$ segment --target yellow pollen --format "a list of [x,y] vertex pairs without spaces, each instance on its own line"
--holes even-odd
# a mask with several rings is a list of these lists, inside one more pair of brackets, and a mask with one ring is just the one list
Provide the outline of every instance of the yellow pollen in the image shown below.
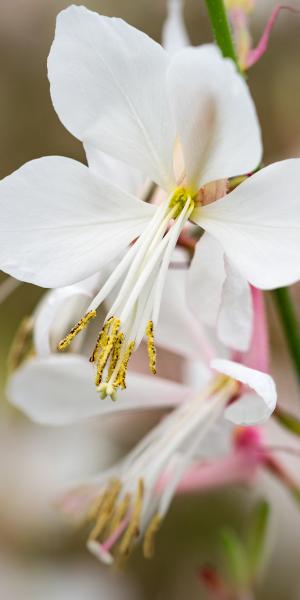
[[133,544],[135,540],[139,535],[140,531],[140,520],[142,508],[143,499],[144,491],[144,487],[143,480],[139,478],[138,482],[134,508],[126,531],[120,543],[118,551],[119,555],[127,557],[130,553],[132,549]]
[[103,495],[102,500],[98,509],[98,515],[96,523],[89,536],[89,540],[96,540],[100,535],[103,531],[110,519],[113,513],[116,501],[121,489],[121,484],[119,480],[113,480],[107,490]]
[[125,351],[122,362],[119,369],[118,374],[115,381],[114,380],[113,385],[115,388],[120,387],[123,389],[126,389],[126,375],[129,361],[134,350],[135,345],[135,341],[130,341]]
[[89,322],[96,317],[96,309],[85,314],[80,320],[71,330],[59,343],[57,347],[58,350],[63,351],[68,348],[71,343],[76,336],[84,329],[85,329]]
[[120,355],[121,349],[124,339],[124,335],[121,331],[117,336],[114,347],[112,352],[106,380],[108,383],[113,373],[116,366]]
[[148,339],[148,343],[147,345],[148,349],[149,365],[150,370],[155,376],[156,372],[156,351],[154,341],[154,332],[153,321],[149,320],[146,327],[146,335]]
[[102,329],[99,333],[97,339],[95,347],[89,360],[90,362],[94,362],[97,358],[99,350],[105,346],[107,342],[107,334],[111,324],[114,319],[114,317],[110,317],[105,323]]
[[151,520],[148,526],[144,536],[143,547],[143,553],[145,558],[149,559],[153,557],[154,553],[154,539],[157,532],[161,524],[161,519],[160,514],[156,513]]
[[[107,332],[105,341],[106,343],[103,348],[101,344],[102,351],[100,348],[100,343],[98,349],[96,353],[97,355],[97,369],[95,383],[98,387],[102,381],[102,377],[103,371],[106,365],[109,358],[110,354],[114,348],[115,343],[118,338],[118,330],[120,326],[120,320],[116,318],[112,318],[114,319],[109,323],[109,327]],[[100,350],[99,354],[98,350]]]
[[187,201],[192,198],[190,194],[189,194],[185,188],[177,188],[173,194],[171,199],[169,203],[169,208],[173,209],[172,208],[176,207],[176,210],[173,216],[174,220],[178,217],[185,206]]
[[112,519],[109,531],[109,535],[110,535],[116,531],[126,515],[129,507],[131,497],[129,493],[127,493],[123,499],[117,507],[116,506],[115,512]]
[[96,497],[91,506],[87,515],[87,520],[90,521],[95,520],[96,517],[99,512],[105,496],[105,493],[102,493]]

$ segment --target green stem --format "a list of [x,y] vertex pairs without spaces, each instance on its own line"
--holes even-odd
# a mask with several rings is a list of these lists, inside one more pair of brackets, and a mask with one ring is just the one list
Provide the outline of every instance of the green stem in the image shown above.
[[238,63],[233,40],[223,0],[205,0],[211,23],[215,39],[224,57],[232,59],[238,67]]
[[294,367],[300,383],[300,338],[298,321],[296,316],[291,298],[287,286],[273,290],[272,292],[281,321],[282,326],[284,330],[287,343],[291,358],[292,358]]
[[[274,298],[276,303],[278,312],[280,316],[282,325],[291,357],[300,383],[300,337],[299,328],[293,305],[290,297],[288,288],[284,287],[273,291]],[[232,59],[238,67],[238,63],[231,31],[228,20],[223,0],[205,0],[216,41],[224,57],[228,57]]]

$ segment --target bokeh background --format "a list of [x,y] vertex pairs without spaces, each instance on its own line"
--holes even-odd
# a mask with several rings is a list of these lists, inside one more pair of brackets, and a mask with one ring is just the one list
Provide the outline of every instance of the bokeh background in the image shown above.
[[[0,598],[4,600],[92,600],[101,599],[175,600],[207,598],[197,579],[197,570],[205,562],[219,563],[218,537],[220,528],[228,524],[242,533],[255,499],[264,496],[271,502],[272,510],[265,564],[255,596],[258,600],[300,600],[300,509],[282,486],[262,472],[253,491],[241,487],[176,500],[159,535],[156,555],[152,562],[142,562],[137,553],[124,573],[108,573],[86,554],[83,541],[77,532],[73,532],[57,513],[52,503],[54,497],[69,480],[89,473],[111,461],[133,442],[130,433],[125,437],[120,423],[94,424],[83,427],[54,429],[34,426],[10,408],[5,397],[6,358],[12,340],[21,318],[31,312],[43,291],[28,285],[21,285],[0,308],[0,381],[1,385],[0,440]],[[5,177],[25,162],[43,155],[64,155],[85,161],[80,143],[63,128],[51,105],[47,76],[46,61],[54,32],[56,14],[70,3],[62,0],[0,0],[0,178]],[[292,156],[300,156],[300,16],[283,11],[274,29],[267,53],[249,75],[249,84],[256,103],[263,133],[265,163]],[[86,0],[85,5],[103,14],[122,17],[159,41],[166,12],[165,0]],[[280,404],[300,415],[300,398],[272,301],[267,297],[272,353],[272,368],[279,390]],[[203,0],[186,0],[185,13],[187,27],[193,44],[211,41],[211,33]],[[258,40],[268,15],[276,3],[269,0],[258,0],[256,11],[251,20],[253,39]],[[268,436],[277,443],[299,446],[298,442],[283,432],[273,421],[268,427]],[[300,459],[285,458],[285,462],[300,482]],[[140,435],[150,422],[146,415],[135,429]],[[294,285],[293,294],[298,309],[300,287]],[[300,1],[289,2],[300,9]]]

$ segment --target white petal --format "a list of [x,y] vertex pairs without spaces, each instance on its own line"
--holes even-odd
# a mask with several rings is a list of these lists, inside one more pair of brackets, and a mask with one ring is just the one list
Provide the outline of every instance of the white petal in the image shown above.
[[28,163],[11,175],[0,182],[0,268],[19,279],[47,287],[65,286],[81,280],[98,271],[101,266],[114,258],[142,231],[155,209],[149,205],[138,200],[107,181],[91,173],[87,167],[76,161],[61,157],[45,157]]
[[100,285],[101,279],[99,274],[96,274],[82,282],[69,286],[52,290],[44,295],[37,308],[34,320],[34,345],[36,352],[39,357],[43,357],[49,355],[51,351],[56,349],[57,342],[63,338],[65,334],[86,312],[87,307]]
[[214,354],[214,350],[202,325],[194,316],[189,309],[186,299],[186,283],[188,270],[187,257],[185,254],[176,249],[173,256],[164,288],[157,331],[155,331],[155,337],[158,345],[168,349],[184,357],[194,360],[202,360],[206,362],[211,359]]
[[17,370],[10,380],[8,388],[8,396],[13,405],[17,407],[35,421],[51,425],[63,425],[98,415],[112,415],[121,411],[171,407],[187,399],[192,392],[187,387],[155,377],[132,373],[128,374],[127,383],[127,389],[120,393],[116,401],[101,400],[94,385],[94,370],[86,358],[73,355],[53,355],[43,359],[33,359]]
[[300,204],[299,200],[300,178],[300,159],[292,159],[272,164],[249,178],[226,197],[198,210],[198,216],[193,213],[193,219],[212,234],[221,242],[225,252],[241,273],[252,285],[261,289],[270,289],[291,284],[300,278]]
[[196,318],[207,325],[216,329],[219,340],[228,347],[238,350],[245,350],[249,347],[252,330],[252,305],[250,288],[246,280],[242,277],[234,266],[225,256],[221,244],[212,236],[206,232],[197,244],[194,256],[188,273],[187,292],[188,303]]
[[246,351],[249,347],[251,339],[253,318],[252,301],[250,286],[245,278],[241,276],[239,272],[229,260],[225,257],[226,278],[223,286],[221,303],[218,317],[217,328],[218,335],[221,341],[228,347],[237,350]]
[[196,245],[195,252],[188,272],[187,289],[187,300],[190,307],[197,319],[212,327],[215,327],[220,308],[223,286],[226,276],[224,261],[224,253],[222,247],[218,241],[210,235],[205,233]]
[[212,368],[233,378],[252,388],[256,394],[249,391],[242,392],[241,398],[227,407],[225,411],[225,417],[230,421],[236,424],[243,425],[255,425],[265,422],[270,416],[274,410],[276,405],[277,396],[275,383],[270,375],[246,367],[241,364],[226,360],[216,359],[211,364]]
[[58,17],[55,37],[49,57],[48,66],[52,100],[59,117],[70,132],[83,141],[91,143],[100,150],[106,152],[140,170],[163,187],[169,188],[173,184],[172,154],[175,137],[175,131],[167,102],[166,87],[166,73],[169,57],[162,47],[146,35],[120,20],[101,16],[82,7],[72,6],[60,13]]
[[100,175],[113,182],[124,190],[135,195],[139,195],[139,192],[143,189],[145,182],[145,176],[139,171],[131,167],[127,164],[101,151],[89,144],[85,144],[85,150],[89,167],[96,175]]
[[253,170],[260,163],[262,151],[259,126],[254,105],[244,79],[237,72],[231,60],[222,58],[218,49],[210,45],[206,45],[196,48],[187,48],[179,52],[174,56],[168,72],[169,93],[177,125],[178,134],[182,144],[188,182],[197,189],[202,185],[213,180],[221,179]]
[[171,54],[173,54],[186,46],[190,45],[189,37],[185,25],[183,15],[183,10],[184,4],[183,0],[168,0],[167,7],[167,17],[164,24],[162,34],[162,43],[165,49]]

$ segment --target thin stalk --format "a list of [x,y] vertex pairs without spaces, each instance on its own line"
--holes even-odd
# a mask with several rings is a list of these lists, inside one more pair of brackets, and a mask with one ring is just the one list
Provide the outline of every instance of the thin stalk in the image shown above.
[[232,59],[239,68],[238,63],[233,40],[230,27],[228,20],[226,11],[223,0],[205,0],[211,23],[215,39],[224,57]]
[[272,291],[273,296],[285,335],[290,355],[292,359],[299,383],[300,383],[300,342],[299,325],[289,291],[287,287],[283,287]]

